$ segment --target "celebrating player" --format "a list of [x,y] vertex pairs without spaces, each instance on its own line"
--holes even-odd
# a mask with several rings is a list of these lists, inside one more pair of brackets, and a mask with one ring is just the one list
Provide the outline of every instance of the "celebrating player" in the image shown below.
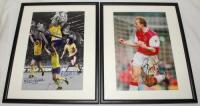
[[78,51],[76,47],[76,45],[73,41],[73,40],[74,39],[69,37],[67,40],[67,42],[65,46],[64,45],[64,50],[61,57],[62,60],[63,56],[67,53],[65,52],[68,52],[68,56],[70,61],[71,61],[71,64],[67,67],[71,66],[75,66],[77,68],[78,72],[81,72],[79,64],[77,62],[77,56],[76,55]]
[[147,23],[145,19],[142,17],[139,16],[135,18],[135,24],[136,32],[135,39],[134,43],[130,42],[127,41],[122,38],[119,39],[119,43],[123,45],[126,45],[132,47],[136,49],[136,52],[134,56],[131,65],[132,63],[132,72],[131,70],[132,82],[136,83],[135,84],[134,86],[137,90],[138,89],[138,85],[142,80],[141,78],[143,70],[142,69],[143,64],[144,60],[148,59],[148,58],[152,57],[156,58],[156,57],[158,54],[160,49],[159,47],[160,43],[159,38],[156,32],[154,32],[151,28],[147,27]]
[[56,45],[54,46],[58,46],[62,44],[63,43],[62,38],[62,28],[67,21],[67,14],[64,12],[58,13],[60,12],[56,12],[56,14],[50,19],[52,20],[50,25],[49,26],[49,30],[51,37],[51,42],[52,42]]
[[41,57],[42,51],[42,40],[40,39],[36,39],[35,42],[30,34],[30,38],[33,44],[34,51],[34,55],[31,61],[30,67],[31,66],[30,70],[31,68],[29,78],[30,78],[34,77],[35,67],[36,62],[38,67],[42,72],[42,77],[44,75],[44,71],[42,67],[42,61],[41,63],[42,59],[42,55]]
[[44,46],[46,52],[51,56],[51,60],[52,70],[53,80],[57,86],[57,90],[61,90],[62,89],[61,85],[61,81],[65,81],[67,85],[68,83],[68,82],[67,78],[62,77],[60,74],[60,67],[59,56],[54,46],[54,43],[53,44],[52,42],[50,51],[46,48],[46,44],[45,47]]

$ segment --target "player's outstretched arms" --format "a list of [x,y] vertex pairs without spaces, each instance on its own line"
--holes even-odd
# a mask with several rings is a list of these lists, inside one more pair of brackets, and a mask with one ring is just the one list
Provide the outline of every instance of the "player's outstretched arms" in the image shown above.
[[125,45],[125,40],[123,38],[119,38],[118,40],[119,44]]
[[62,55],[61,55],[60,59],[62,59],[66,52],[67,51],[63,51]]
[[30,39],[33,44],[35,42],[31,34],[29,34]]
[[48,54],[49,56],[51,53],[46,47],[46,45],[44,45],[44,49]]
[[137,48],[139,47],[139,44],[130,42],[131,41],[124,40],[123,38],[119,38],[118,41],[119,43],[123,45],[132,47]]
[[53,42],[52,44],[51,42],[51,46],[54,52],[57,52],[56,49]]
[[66,53],[66,49],[67,50],[66,46],[65,46],[62,54],[60,58],[61,60]]

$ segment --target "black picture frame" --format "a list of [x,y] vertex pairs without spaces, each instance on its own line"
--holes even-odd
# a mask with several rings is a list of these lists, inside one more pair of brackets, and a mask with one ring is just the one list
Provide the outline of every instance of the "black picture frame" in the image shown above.
[[[101,34],[100,39],[100,85],[100,103],[105,104],[149,104],[156,103],[154,104],[167,103],[198,103],[195,87],[190,60],[185,36],[183,26],[181,19],[181,15],[179,10],[178,3],[162,3],[134,2],[103,2],[101,3],[100,4],[100,17],[101,15],[100,24],[100,30]],[[175,8],[176,18],[177,16],[178,25],[180,29],[182,45],[183,46],[185,55],[184,56],[186,63],[187,71],[188,77],[189,75],[190,90],[192,97],[190,98],[178,98],[178,97],[174,99],[162,99],[158,97],[155,99],[147,98],[149,99],[144,99],[120,98],[122,96],[115,98],[117,97],[113,94],[119,91],[119,90],[111,94],[110,92],[114,92],[112,91],[118,88],[114,87],[110,88],[112,89],[107,90],[107,94],[109,91],[110,96],[106,98],[105,96],[106,94],[106,89],[110,87],[114,85],[109,86],[109,80],[113,80],[111,78],[107,78],[107,80],[105,80],[105,73],[107,73],[107,77],[112,74],[111,71],[116,71],[114,70],[109,71],[108,68],[105,71],[105,64],[109,64],[108,62],[106,63],[104,62],[112,60],[114,57],[112,59],[107,57],[112,56],[105,54],[112,51],[114,47],[112,48],[108,48],[105,50],[105,47],[111,45],[116,45],[112,43],[108,43],[108,40],[106,42],[105,39],[106,39],[112,40],[109,38],[112,38],[116,35],[112,35],[114,31],[113,31],[108,34],[106,31],[113,30],[113,24],[111,19],[109,20],[107,19],[114,15],[113,11],[114,12],[118,12],[116,8],[118,8],[119,10],[121,12],[125,10],[120,10],[121,9],[126,7],[128,8],[132,6],[132,7],[137,6],[143,6],[147,8],[150,6],[156,7],[157,6],[166,6],[170,7]],[[115,9],[111,12],[110,11],[110,15],[108,17],[108,12],[110,8],[111,10],[112,5]],[[105,6],[110,7],[106,10],[105,11]],[[111,24],[110,26],[105,28],[105,25],[108,25]],[[106,88],[105,83],[107,83],[107,88]],[[105,23],[107,22],[112,22],[110,23]],[[113,36],[111,37],[107,38],[109,37],[107,36]],[[109,53],[113,55],[114,51],[113,53]],[[137,11],[136,9],[134,12]],[[107,50],[109,50],[110,51],[105,51]]]
[[[99,102],[99,61],[99,48],[98,50],[99,44],[99,3],[97,2],[53,2],[39,3],[35,2],[37,3],[22,3],[21,6],[18,19],[16,30],[13,43],[10,59],[9,64],[7,76],[5,86],[3,98],[2,102],[5,103],[29,103],[34,104],[38,103],[43,104],[98,104]],[[93,15],[95,17],[93,17],[95,21],[92,23],[95,27],[94,28],[95,32],[93,35],[95,40],[95,44],[91,44],[95,46],[94,54],[92,55],[95,60],[95,66],[92,66],[96,68],[95,69],[91,71],[94,71],[94,85],[92,85],[94,89],[93,96],[94,94],[94,98],[89,99],[85,99],[83,98],[88,96],[86,95],[82,98],[84,99],[55,99],[44,99],[40,98],[36,99],[25,98],[27,99],[21,98],[8,98],[9,89],[10,85],[10,81],[12,77],[13,67],[13,65],[14,61],[20,61],[18,60],[14,60],[15,57],[15,54],[18,41],[20,26],[21,28],[22,17],[24,14],[24,10],[29,6],[67,6],[78,6],[80,9],[82,5],[83,6],[94,6],[94,8],[93,10],[95,11]]]

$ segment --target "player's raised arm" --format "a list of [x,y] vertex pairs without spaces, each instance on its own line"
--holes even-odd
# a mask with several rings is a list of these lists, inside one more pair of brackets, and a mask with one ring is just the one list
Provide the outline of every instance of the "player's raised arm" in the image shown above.
[[68,22],[66,21],[62,21],[64,22],[61,22],[60,26],[61,25],[62,28],[65,24],[66,23]]
[[60,58],[62,59],[65,54],[66,54],[66,50],[67,50],[66,46],[65,46],[62,54]]
[[48,54],[49,55],[52,53],[46,48],[46,44],[44,47],[45,50]]
[[120,44],[132,47],[137,48],[135,47],[139,47],[140,44],[136,43],[133,43],[127,40],[122,39],[124,38],[119,38],[118,41]]
[[29,37],[32,43],[34,43],[34,41],[32,35],[30,33]]
[[54,43],[52,43],[51,46],[52,47],[55,52],[56,50],[54,46]]
[[68,16],[66,12],[61,12],[60,15],[60,20],[61,24],[60,24],[62,27],[66,24],[68,20]]
[[45,43],[46,44],[48,44],[48,42],[43,32],[41,35],[41,36]]
[[60,16],[59,12],[54,13],[56,14],[49,20],[57,20],[55,19],[60,17]]

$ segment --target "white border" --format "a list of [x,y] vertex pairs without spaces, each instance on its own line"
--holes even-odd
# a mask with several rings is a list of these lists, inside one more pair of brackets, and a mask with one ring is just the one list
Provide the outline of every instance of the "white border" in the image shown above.
[[[65,99],[65,100],[69,99],[73,99],[82,100],[80,99],[94,100],[95,98],[95,48],[96,22],[96,6],[94,5],[47,5],[43,6],[25,6],[24,9],[20,27],[19,31],[17,44],[16,46],[16,50],[13,62],[13,66],[12,71],[10,83],[8,95],[8,99]],[[31,23],[32,17],[33,12],[54,12],[56,11],[82,11],[85,13],[84,40],[84,64],[83,85],[83,90],[63,90],[59,91],[53,90],[22,90],[22,84],[23,74],[24,62],[26,54],[27,47],[28,41],[28,37]]]
[[[127,100],[147,99],[145,100],[152,99],[190,99],[192,98],[192,94],[190,86],[189,78],[188,73],[186,61],[184,53],[183,45],[177,16],[176,12],[175,7],[171,6],[137,6],[139,5],[133,6],[106,6],[105,4],[103,12],[104,20],[103,25],[104,23],[104,77],[104,96],[105,100],[112,100],[110,99],[119,100],[117,99],[124,100],[122,99]],[[116,86],[116,82],[115,59],[115,55],[114,30],[114,20],[113,13],[116,12],[165,12],[166,14],[167,21],[170,37],[174,59],[174,63],[175,65],[178,83],[178,90],[166,90],[149,91],[151,90],[145,91],[121,91],[117,90]]]

